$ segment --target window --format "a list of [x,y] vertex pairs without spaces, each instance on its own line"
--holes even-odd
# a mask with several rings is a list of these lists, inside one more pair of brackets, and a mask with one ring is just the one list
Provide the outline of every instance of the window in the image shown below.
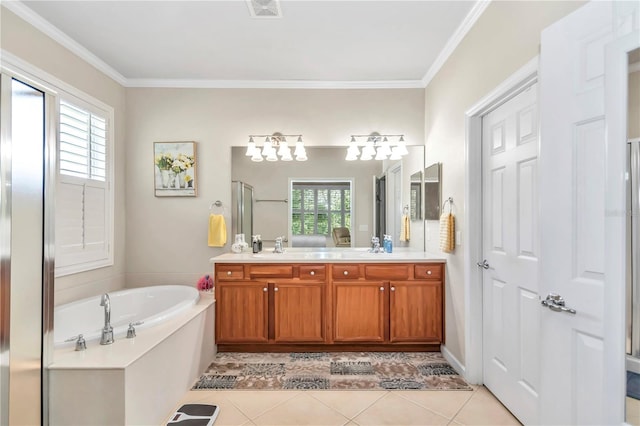
[[112,135],[110,113],[80,100],[69,101],[61,98],[59,106],[59,128],[58,167],[56,193],[56,275],[61,276],[106,266],[113,264],[112,245],[113,225],[112,221],[113,201],[111,192],[110,161],[110,150]]
[[351,228],[351,182],[293,182],[291,197],[291,235],[322,235],[329,236],[334,227],[344,227]]

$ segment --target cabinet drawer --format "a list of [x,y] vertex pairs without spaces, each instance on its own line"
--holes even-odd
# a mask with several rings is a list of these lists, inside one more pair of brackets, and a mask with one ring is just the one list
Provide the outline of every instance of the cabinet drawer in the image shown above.
[[368,279],[397,280],[405,280],[409,278],[410,265],[404,264],[400,265],[394,264],[396,265],[365,265],[365,277]]
[[437,265],[415,265],[414,275],[416,279],[442,279],[442,265]]
[[216,278],[219,280],[239,280],[244,279],[244,269],[242,265],[216,265],[215,269],[216,271]]
[[318,279],[325,280],[325,271],[326,267],[323,265],[303,265],[299,267],[299,279]]
[[338,264],[334,264],[332,270],[332,277],[335,279],[358,279],[360,274],[359,273],[359,265]]
[[293,278],[293,266],[288,264],[270,264],[268,265],[251,265],[249,273],[251,278]]

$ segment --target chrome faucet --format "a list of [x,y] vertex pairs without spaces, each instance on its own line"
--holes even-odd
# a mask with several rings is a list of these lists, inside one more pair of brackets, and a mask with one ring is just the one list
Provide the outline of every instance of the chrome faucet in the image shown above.
[[101,336],[100,345],[106,345],[114,343],[113,328],[110,323],[111,308],[110,303],[110,297],[106,292],[101,298],[100,306],[104,306],[104,325]]
[[283,237],[277,237],[275,240],[274,254],[275,253],[282,253],[284,252],[283,245]]

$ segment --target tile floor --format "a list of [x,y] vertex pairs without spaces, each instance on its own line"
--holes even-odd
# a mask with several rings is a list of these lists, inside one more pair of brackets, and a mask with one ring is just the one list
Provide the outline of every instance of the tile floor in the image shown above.
[[202,390],[188,392],[174,410],[186,403],[211,403],[221,407],[215,426],[248,425],[319,425],[323,426],[344,425],[352,426],[381,425],[520,425],[517,419],[483,386],[470,391],[276,391]]

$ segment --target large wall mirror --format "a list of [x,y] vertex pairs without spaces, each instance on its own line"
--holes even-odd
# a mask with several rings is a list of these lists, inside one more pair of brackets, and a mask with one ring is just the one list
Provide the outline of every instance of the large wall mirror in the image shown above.
[[[294,246],[302,238],[293,238],[290,222],[291,214],[302,214],[302,222],[296,215],[295,228],[299,234],[299,227],[304,227],[302,232],[313,247],[340,247],[333,236],[333,229],[347,225],[350,231],[351,247],[368,247],[375,232],[374,216],[375,202],[374,181],[392,170],[398,171],[397,165],[401,163],[401,197],[387,197],[398,203],[395,209],[387,210],[399,212],[397,218],[387,218],[388,221],[396,221],[399,230],[403,208],[412,205],[412,172],[424,169],[424,146],[408,146],[409,154],[397,161],[359,161],[345,161],[346,147],[307,147],[307,161],[252,162],[246,155],[246,147],[232,147],[231,181],[243,182],[253,187],[253,232],[260,235],[267,244],[279,236],[286,236]],[[424,251],[424,228],[422,223],[412,222],[410,241],[404,244],[394,240],[394,247],[406,246],[413,250]],[[293,193],[292,182],[305,182],[301,198],[298,193]],[[352,188],[347,193],[337,186],[349,182]],[[327,189],[315,189],[309,182],[317,181],[319,187],[326,185]],[[320,208],[327,213],[326,218],[315,211]],[[313,223],[310,216],[314,212],[318,221]],[[325,236],[325,244],[317,244],[322,241],[321,235]],[[300,202],[308,204],[301,211]],[[388,190],[397,190],[389,186]]]

